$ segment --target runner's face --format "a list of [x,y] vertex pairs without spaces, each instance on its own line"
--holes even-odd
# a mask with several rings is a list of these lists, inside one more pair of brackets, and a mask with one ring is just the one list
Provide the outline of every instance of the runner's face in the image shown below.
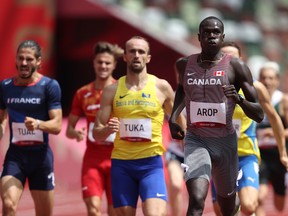
[[198,34],[198,38],[200,42],[201,46],[204,51],[211,52],[218,52],[223,41],[224,37],[223,31],[223,27],[221,23],[217,20],[213,19],[209,19],[204,22],[200,30],[200,33]]
[[105,79],[109,78],[112,74],[114,70],[116,67],[116,62],[113,55],[112,55],[108,53],[98,53],[94,58],[93,63],[94,69],[96,76],[96,78]]
[[35,54],[35,50],[34,50],[31,48],[23,48],[19,50],[16,56],[16,68],[18,72],[18,76],[23,79],[29,79],[35,71],[37,71],[38,68],[41,62],[41,57],[40,57],[37,59],[36,60]]
[[259,81],[264,84],[264,85],[267,89],[270,95],[279,87],[279,79],[276,73],[273,69],[267,68],[262,70],[259,75]]
[[150,62],[151,56],[150,54],[149,56],[149,47],[148,43],[144,40],[140,39],[132,39],[126,43],[126,53],[124,53],[124,61],[126,61],[128,66],[129,70],[135,73],[138,73],[142,72],[145,67],[146,69],[146,64]]

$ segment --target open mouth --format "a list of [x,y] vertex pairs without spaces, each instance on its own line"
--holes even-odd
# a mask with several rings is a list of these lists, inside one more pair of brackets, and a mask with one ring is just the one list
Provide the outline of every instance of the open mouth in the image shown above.
[[21,67],[20,70],[21,73],[28,73],[29,72],[29,68],[25,67]]
[[20,74],[23,76],[29,75],[30,73],[29,67],[20,67],[19,71],[19,75]]
[[209,45],[213,45],[217,44],[216,41],[217,40],[209,40],[208,43]]
[[139,62],[134,62],[131,64],[139,66],[140,65],[142,64]]

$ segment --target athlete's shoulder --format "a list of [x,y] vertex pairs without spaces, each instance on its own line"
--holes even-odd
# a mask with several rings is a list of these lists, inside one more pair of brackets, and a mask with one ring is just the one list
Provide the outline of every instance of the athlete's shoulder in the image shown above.
[[59,84],[57,80],[53,78],[43,75],[42,76],[39,81],[39,84],[42,85],[48,85],[55,86],[59,86]]
[[185,64],[186,65],[188,61],[190,56],[185,56],[187,57],[181,57],[177,59],[175,65],[176,63],[176,67],[177,66]]
[[125,82],[127,76],[125,75],[123,76],[121,76],[116,82],[116,83],[119,82],[117,83],[121,82]]
[[156,89],[159,89],[160,92],[164,94],[168,93],[168,94],[172,93],[173,95],[173,91],[172,87],[169,82],[165,79],[160,78],[155,76],[155,81]]
[[245,66],[246,65],[244,61],[239,58],[232,56],[233,55],[224,54],[224,57],[227,58],[228,58],[228,61],[229,59],[231,65],[235,67],[235,66],[237,67],[241,66]]
[[52,97],[59,98],[61,97],[61,88],[57,80],[53,78],[51,78],[47,76],[42,76],[38,82],[37,81],[37,85],[46,90],[46,91],[48,95],[52,95]]
[[1,86],[7,86],[13,84],[13,78],[11,77],[12,78],[7,78],[2,80],[0,83]]
[[90,83],[84,85],[79,88],[78,88],[76,92],[79,94],[83,93],[88,92],[94,89],[94,82],[90,82]]
[[105,87],[104,90],[106,92],[115,93],[117,89],[120,79],[119,78],[118,82],[113,83]]
[[254,80],[253,82],[253,86],[254,86],[258,94],[262,94],[262,95],[264,94],[269,96],[270,99],[269,91],[268,93],[268,91],[264,85],[264,84],[257,80]]
[[168,81],[166,79],[160,78],[154,75],[150,75],[150,76],[155,78],[155,82],[157,86],[157,84],[162,85],[170,85]]
[[175,67],[177,72],[181,74],[183,74],[185,70],[189,60],[191,58],[194,56],[195,59],[197,55],[200,55],[198,54],[192,54],[192,55],[184,57],[179,58],[175,63]]

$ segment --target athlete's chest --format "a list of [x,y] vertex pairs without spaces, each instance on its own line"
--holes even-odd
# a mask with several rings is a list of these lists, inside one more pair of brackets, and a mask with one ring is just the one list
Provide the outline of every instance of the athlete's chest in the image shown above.
[[100,108],[100,101],[102,93],[103,92],[96,91],[97,90],[93,91],[88,91],[84,93],[80,96],[81,98],[81,105],[83,110],[86,115],[92,115],[96,116],[96,114]]
[[37,86],[14,86],[8,87],[4,89],[4,102],[5,102],[8,109],[19,110],[23,111],[28,110],[30,111],[34,109],[37,110],[39,107],[44,105],[46,100],[45,87],[35,85]]

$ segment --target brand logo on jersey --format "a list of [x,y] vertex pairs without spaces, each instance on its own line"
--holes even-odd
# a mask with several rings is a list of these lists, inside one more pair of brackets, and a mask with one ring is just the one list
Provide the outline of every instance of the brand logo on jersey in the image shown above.
[[93,94],[90,92],[88,92],[82,97],[86,98],[90,96],[91,95]]
[[100,104],[95,104],[87,106],[87,110],[95,110],[100,108]]
[[46,82],[44,79],[43,81],[41,81],[40,85],[43,86],[47,83]]
[[40,104],[41,102],[41,98],[8,98],[7,101],[8,104]]
[[11,83],[12,80],[11,79],[9,80],[4,82],[5,85],[9,85],[7,84]]
[[225,75],[225,71],[214,71],[213,74],[213,76],[224,76]]
[[187,76],[191,76],[195,74],[197,72],[193,72],[191,73],[187,73]]
[[222,85],[221,80],[222,79],[217,78],[219,79],[215,78],[207,79],[196,79],[188,78],[187,80],[187,84],[190,85]]
[[142,98],[150,98],[150,94],[148,94],[142,93]]
[[122,99],[128,95],[130,94],[126,94],[124,95],[120,95],[119,98]]

